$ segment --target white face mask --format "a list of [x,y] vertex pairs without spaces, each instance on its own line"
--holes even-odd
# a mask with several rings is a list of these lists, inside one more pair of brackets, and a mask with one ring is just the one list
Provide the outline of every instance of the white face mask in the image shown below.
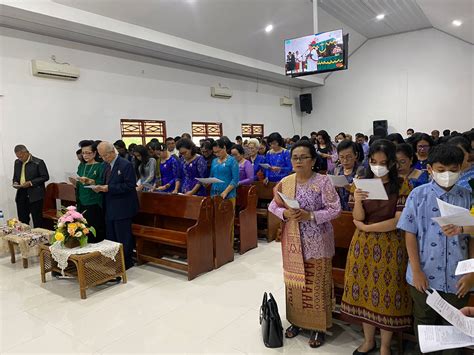
[[389,172],[390,171],[386,168],[388,167],[377,165],[372,165],[371,163],[370,167],[375,176],[380,178],[388,174]]
[[459,179],[461,173],[457,172],[446,171],[442,173],[441,173],[434,171],[432,171],[433,179],[434,179],[436,183],[443,187],[448,188],[456,184]]

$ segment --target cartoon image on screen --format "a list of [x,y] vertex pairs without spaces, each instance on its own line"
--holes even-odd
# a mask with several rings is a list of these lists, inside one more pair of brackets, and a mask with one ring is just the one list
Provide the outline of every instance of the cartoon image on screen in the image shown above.
[[311,74],[344,69],[347,68],[345,53],[348,44],[344,42],[344,38],[342,30],[335,30],[333,31],[287,40],[285,42],[285,70],[287,75],[295,76]]

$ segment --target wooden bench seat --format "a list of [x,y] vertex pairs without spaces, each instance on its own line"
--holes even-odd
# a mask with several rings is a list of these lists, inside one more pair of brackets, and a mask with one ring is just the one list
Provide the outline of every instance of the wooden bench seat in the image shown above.
[[242,185],[237,189],[236,210],[236,214],[234,223],[235,229],[235,234],[239,241],[237,249],[241,255],[251,249],[256,248],[258,244],[257,235],[257,213],[256,209],[257,205],[257,200],[256,187],[251,185]]
[[138,263],[152,262],[161,265],[186,272],[189,281],[203,273],[210,271],[214,268],[213,246],[212,209],[211,199],[207,197],[190,196],[156,193],[140,192],[138,194],[140,205],[139,213],[134,219],[132,230],[136,240],[137,259]]
[[253,183],[256,189],[257,201],[257,207],[256,211],[257,217],[257,229],[258,237],[262,237],[266,238],[268,242],[270,242],[276,239],[279,240],[279,230],[281,227],[281,220],[270,212],[268,210],[268,206],[273,198],[273,190],[276,185],[276,183],[269,182],[268,185],[264,185],[262,181],[258,181]]
[[61,200],[61,206],[66,207],[73,205],[76,205],[76,195],[75,188],[73,185],[65,183],[51,183],[46,186],[46,188],[43,206],[43,227],[49,229],[53,229],[54,224],[57,220],[57,216],[58,212],[56,208],[56,200]]

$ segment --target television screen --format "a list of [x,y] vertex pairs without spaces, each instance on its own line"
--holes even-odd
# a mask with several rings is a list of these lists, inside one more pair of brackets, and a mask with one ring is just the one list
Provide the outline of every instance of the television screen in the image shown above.
[[285,67],[286,75],[295,77],[305,75],[314,74],[347,69],[348,39],[348,35],[343,35],[342,29],[306,36],[298,38],[285,40]]

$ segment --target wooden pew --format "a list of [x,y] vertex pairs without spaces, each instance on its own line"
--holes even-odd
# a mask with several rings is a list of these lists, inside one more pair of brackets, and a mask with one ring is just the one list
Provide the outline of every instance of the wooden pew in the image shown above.
[[242,185],[238,187],[236,203],[236,215],[234,223],[235,229],[235,235],[239,237],[238,250],[241,255],[249,250],[257,247],[257,215],[256,211],[257,205],[257,198],[256,187],[251,185]]
[[57,220],[56,199],[60,199],[63,207],[71,206],[72,205],[76,205],[76,199],[75,188],[72,184],[62,183],[51,183],[46,186],[46,190],[44,199],[43,210],[43,218],[45,226],[44,227],[49,229],[53,229],[54,224]]
[[271,182],[266,186],[261,182],[260,181],[252,183],[255,186],[258,199],[257,209],[258,227],[258,236],[267,238],[268,243],[278,238],[278,231],[281,226],[281,221],[274,215],[268,211],[268,206],[273,198],[273,189],[277,184]]
[[[352,212],[343,211],[338,218],[332,220],[332,225],[334,230],[335,246],[335,255],[333,258],[332,274],[334,286],[334,291],[336,299],[336,303],[340,304],[344,290],[344,276],[347,257],[348,252],[353,235],[355,231],[355,226],[353,222],[353,217]],[[339,319],[339,313],[334,312],[333,316]]]
[[[190,281],[202,273],[213,270],[214,266],[213,251],[213,221],[212,202],[209,197],[188,196],[142,192],[138,193],[140,205],[139,213],[134,219],[132,226],[132,232],[136,239],[136,247],[138,263],[150,262],[186,272]],[[174,260],[174,255],[183,258]],[[181,260],[186,258],[187,264]]]
[[219,196],[212,197],[213,213],[213,247],[214,265],[216,269],[224,265],[225,264],[234,260],[233,237],[234,207],[230,200],[224,200]]

